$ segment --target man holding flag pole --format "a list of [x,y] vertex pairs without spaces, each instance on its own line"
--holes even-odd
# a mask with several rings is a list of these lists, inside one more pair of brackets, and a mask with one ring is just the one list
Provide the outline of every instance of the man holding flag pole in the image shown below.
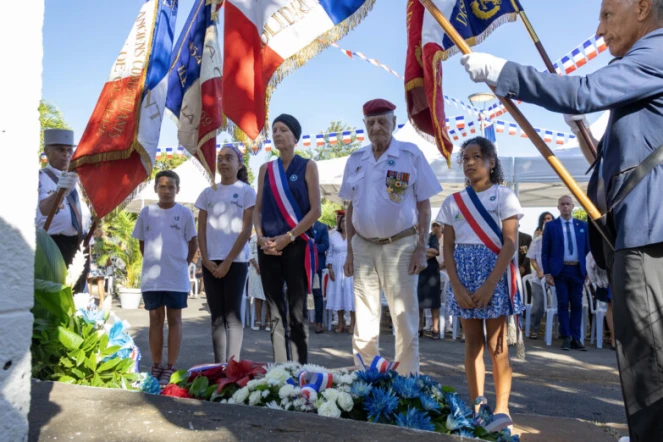
[[602,0],[597,36],[604,38],[611,54],[617,58],[609,65],[585,77],[576,77],[552,75],[486,54],[473,53],[463,56],[462,62],[474,82],[485,82],[494,87],[498,95],[536,104],[554,112],[569,114],[566,121],[585,120],[582,114],[604,110],[612,110],[607,132],[600,143],[587,193],[601,210],[614,238],[614,250],[593,233],[592,250],[598,264],[608,270],[612,284],[617,354],[630,434],[633,441],[663,440],[663,320],[663,209],[659,198],[663,183],[663,82],[663,0]]

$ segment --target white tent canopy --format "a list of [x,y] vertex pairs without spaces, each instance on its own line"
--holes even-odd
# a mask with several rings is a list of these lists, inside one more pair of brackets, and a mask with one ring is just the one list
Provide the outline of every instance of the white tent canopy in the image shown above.
[[[499,156],[506,182],[514,187],[518,194],[522,207],[535,207],[556,206],[558,197],[570,193],[544,158],[540,156],[530,157],[513,157]],[[456,161],[456,154],[452,158],[452,166],[448,169],[446,161],[438,151],[435,145],[418,134],[411,124],[407,124],[394,134],[396,139],[414,143],[421,149],[443,187],[444,191],[431,199],[431,205],[438,208],[447,196],[464,188],[465,176]],[[318,162],[322,197],[343,204],[338,195],[347,158],[340,158]],[[589,175],[584,175],[589,166],[583,156],[566,156],[560,159],[571,175],[585,191]]]
[[[174,169],[180,179],[180,191],[176,197],[176,201],[196,212],[194,205],[198,197],[203,190],[211,185],[202,171],[201,167],[196,164],[196,160],[189,159],[181,165]],[[136,213],[140,212],[143,206],[158,203],[158,197],[154,189],[154,180],[150,180],[134,199],[125,207],[125,210]]]

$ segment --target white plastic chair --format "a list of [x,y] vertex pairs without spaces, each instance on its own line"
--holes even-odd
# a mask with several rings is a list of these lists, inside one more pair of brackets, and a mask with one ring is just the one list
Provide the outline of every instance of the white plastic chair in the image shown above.
[[603,336],[604,332],[603,328],[604,324],[604,320],[607,313],[608,304],[604,302],[596,300],[596,305],[594,305],[592,294],[592,290],[595,286],[589,281],[585,286],[587,290],[589,309],[590,314],[594,316],[592,323],[590,335],[590,344],[593,344],[596,339],[596,347],[600,349],[603,347]]
[[193,295],[198,295],[199,287],[199,283],[197,278],[196,277],[196,264],[192,262],[188,265],[189,280],[192,286],[192,290]]
[[524,293],[525,305],[526,317],[525,332],[526,336],[530,337],[531,321],[532,299],[531,285],[537,283],[535,282],[536,274],[530,274],[522,277],[522,285]]
[[[544,306],[544,310],[546,315],[546,327],[545,342],[547,346],[552,346],[552,334],[554,321],[557,315],[557,298],[556,291],[554,286],[549,286],[544,278],[542,282]],[[548,301],[548,291],[550,291],[551,297],[550,303]],[[556,338],[558,338],[559,332],[559,327],[557,327],[556,334]]]

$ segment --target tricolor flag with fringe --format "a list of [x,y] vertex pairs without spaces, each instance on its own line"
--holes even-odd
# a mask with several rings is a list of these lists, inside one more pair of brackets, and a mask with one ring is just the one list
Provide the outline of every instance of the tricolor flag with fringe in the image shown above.
[[[407,30],[408,40],[404,78],[408,116],[415,129],[434,138],[438,149],[445,158],[449,167],[453,145],[446,130],[445,123],[444,95],[442,89],[442,66],[441,62],[443,53],[441,45],[444,34],[440,27],[431,15],[418,0],[407,0]],[[455,104],[457,100],[451,99]]]
[[200,162],[209,179],[213,184],[216,171],[216,135],[223,125],[223,111],[221,97],[221,80],[222,64],[216,21],[222,0],[196,0],[172,53],[168,78],[168,94],[165,106],[177,122],[179,143],[195,158]]
[[71,161],[71,166],[78,174],[86,194],[97,217],[101,218],[124,202],[150,174],[156,157],[168,84],[167,77],[177,11],[177,2],[173,0],[149,0],[143,4],[120,53],[115,61],[92,114]]
[[223,94],[224,112],[249,138],[256,139],[265,126],[268,103],[275,86],[290,73],[301,66],[328,46],[341,38],[362,20],[372,7],[375,0],[294,1],[290,0],[226,0],[224,7],[224,47]]

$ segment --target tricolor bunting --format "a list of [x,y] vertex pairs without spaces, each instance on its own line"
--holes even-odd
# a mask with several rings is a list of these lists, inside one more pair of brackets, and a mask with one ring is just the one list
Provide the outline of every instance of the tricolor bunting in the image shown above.
[[172,53],[168,75],[168,94],[165,107],[177,122],[179,143],[195,158],[200,162],[207,174],[209,179],[213,184],[216,171],[216,135],[223,125],[222,117],[221,84],[222,63],[216,21],[222,0],[196,0]]
[[370,10],[375,0],[340,0],[328,1],[300,0],[295,2],[291,0],[226,0],[224,7],[224,44],[223,99],[225,115],[251,139],[256,139],[265,126],[269,99],[275,87],[291,72],[301,66],[328,46],[342,37],[359,23]]
[[303,135],[302,138],[303,145],[306,147],[309,147],[311,144],[311,139],[310,135]]
[[121,51],[115,61],[71,162],[71,166],[78,174],[86,194],[97,217],[101,218],[120,205],[150,175],[156,156],[168,84],[167,77],[177,11],[177,0],[149,0],[143,4]]

